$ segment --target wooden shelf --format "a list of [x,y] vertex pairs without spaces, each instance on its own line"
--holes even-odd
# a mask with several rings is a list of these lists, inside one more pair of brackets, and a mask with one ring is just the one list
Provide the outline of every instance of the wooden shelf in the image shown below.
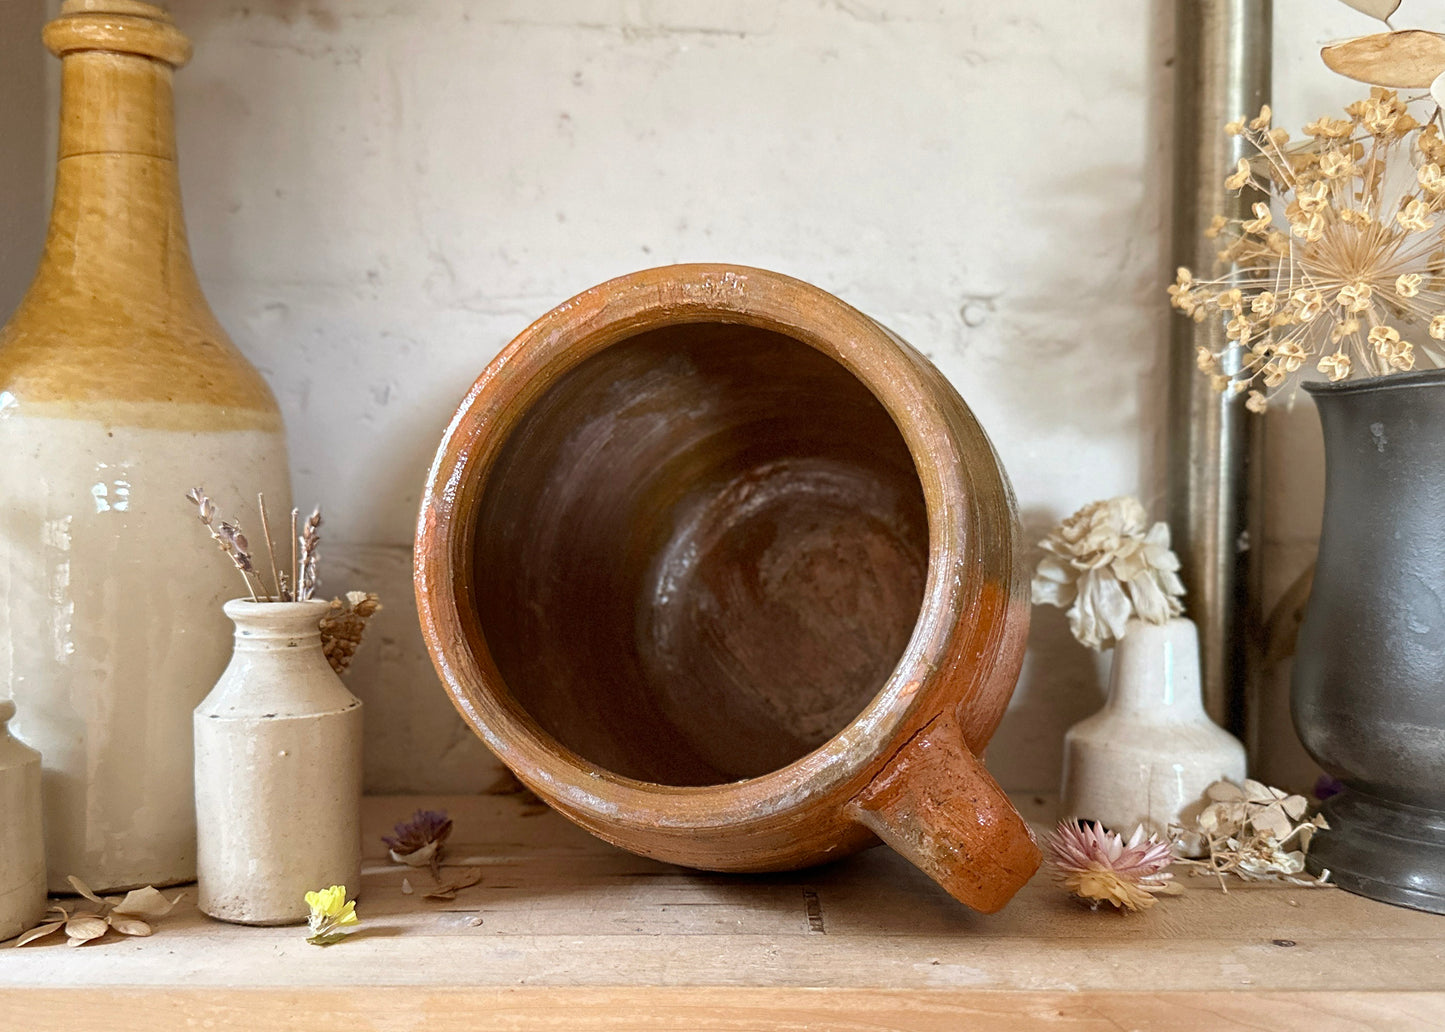
[[[692,872],[632,856],[598,841],[544,808],[510,795],[440,798],[380,797],[366,801],[367,864],[358,909],[364,920],[350,942],[326,949],[309,946],[301,928],[245,928],[209,921],[186,902],[149,939],[109,939],[77,949],[56,941],[0,952],[0,1031],[82,1032],[193,1028],[478,1032],[482,1030],[607,1030],[884,1029],[917,1032],[1158,1029],[1438,1029],[1445,1025],[1445,918],[1375,903],[1334,889],[1234,886],[1224,895],[1213,881],[1184,876],[1187,891],[1138,916],[1091,912],[1072,903],[1041,874],[1001,913],[986,917],[966,910],[884,848],[807,872],[746,877]],[[450,902],[425,902],[429,873],[405,870],[383,859],[380,834],[421,806],[447,808],[456,822],[450,857],[483,868],[483,880]],[[1043,799],[1019,803],[1042,818]],[[401,893],[404,875],[417,892]]]

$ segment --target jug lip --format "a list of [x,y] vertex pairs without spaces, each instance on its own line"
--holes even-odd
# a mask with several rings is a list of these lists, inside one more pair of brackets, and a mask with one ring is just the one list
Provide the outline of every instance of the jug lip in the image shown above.
[[[769,821],[841,791],[850,798],[910,736],[946,709],[976,701],[983,714],[959,713],[971,746],[981,748],[1002,716],[1003,705],[981,697],[1001,679],[1016,677],[1027,625],[1026,579],[1019,569],[1012,493],[987,439],[961,404],[953,414],[937,396],[942,374],[888,329],[820,288],[774,272],[737,265],[685,264],[642,270],[593,287],[543,315],[497,355],[469,390],[444,433],[423,494],[416,535],[415,588],[422,629],[439,676],[460,713],[500,759],[537,792],[571,813],[639,827],[698,829]],[[929,561],[923,600],[910,640],[885,684],[863,710],[826,743],[782,768],[752,778],[705,786],[678,786],[639,781],[603,769],[562,746],[511,697],[488,651],[480,628],[459,603],[453,575],[468,554],[469,515],[480,491],[481,476],[527,405],[566,371],[612,344],[660,326],[706,321],[739,323],[786,334],[835,359],[879,399],[905,439],[924,493],[929,531]],[[970,697],[937,694],[961,655],[981,663]],[[999,484],[983,483],[967,462],[966,420],[993,461]],[[985,560],[967,550],[976,538],[1000,548],[1005,590],[989,585]],[[981,599],[996,606],[982,628],[963,629]],[[991,491],[1008,525],[994,526],[981,509]],[[977,636],[960,650],[959,633]],[[709,806],[695,806],[699,795],[708,795]]]

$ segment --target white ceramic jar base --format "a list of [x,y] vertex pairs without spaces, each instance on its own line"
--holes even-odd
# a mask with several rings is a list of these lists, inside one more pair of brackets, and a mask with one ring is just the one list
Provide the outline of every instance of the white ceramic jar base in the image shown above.
[[[1209,720],[1202,703],[1197,634],[1193,621],[1179,618],[1158,626],[1134,618],[1114,651],[1108,699],[1103,709],[1072,727],[1066,734],[1061,808],[1063,817],[1095,821],[1127,837],[1139,824],[1166,841],[1171,826],[1190,826],[1204,804],[1204,791],[1223,777],[1240,783],[1246,775],[1246,755],[1241,742]],[[1198,844],[1187,836],[1177,843],[1192,852]]]

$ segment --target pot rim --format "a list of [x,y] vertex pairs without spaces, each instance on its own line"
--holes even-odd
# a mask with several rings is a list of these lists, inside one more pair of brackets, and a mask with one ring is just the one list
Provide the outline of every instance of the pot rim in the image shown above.
[[1364,393],[1374,391],[1405,389],[1430,385],[1445,380],[1445,367],[1389,373],[1377,376],[1352,380],[1348,379],[1337,381],[1306,381],[1301,383],[1301,387],[1312,396]]
[[[626,274],[585,291],[544,314],[497,355],[469,390],[449,424],[428,475],[417,524],[414,583],[422,630],[439,676],[458,711],[489,747],[524,783],[574,817],[642,828],[699,829],[774,822],[844,788],[839,804],[852,797],[912,735],[940,712],[936,693],[959,661],[958,638],[970,630],[985,637],[969,643],[968,658],[978,663],[974,686],[1018,673],[996,642],[1021,643],[1028,621],[1013,533],[992,541],[983,505],[996,495],[1015,528],[1013,492],[985,436],[977,432],[997,469],[999,487],[979,480],[957,426],[951,425],[936,393],[943,376],[895,334],[822,289],[777,273],[733,264],[680,264]],[[927,580],[912,635],[885,683],[859,714],[824,744],[781,768],[752,778],[706,786],[675,786],[632,779],[608,771],[569,750],[541,728],[512,696],[491,658],[475,616],[459,606],[452,574],[470,561],[473,511],[498,451],[522,415],[559,377],[606,347],[651,329],[688,322],[730,322],[778,332],[813,347],[843,365],[882,403],[905,440],[924,494],[929,536]],[[989,583],[978,549],[997,548],[1009,572],[1002,593]],[[976,736],[986,741],[1002,716],[1003,705],[973,723]],[[963,616],[972,614],[983,628],[963,628]]]

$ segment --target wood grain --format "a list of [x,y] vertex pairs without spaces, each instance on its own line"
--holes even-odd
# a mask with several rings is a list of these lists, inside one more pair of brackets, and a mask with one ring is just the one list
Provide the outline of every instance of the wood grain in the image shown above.
[[[1065,1030],[1142,1029],[1433,1029],[1445,1008],[1445,918],[1387,906],[1333,889],[1241,885],[1225,894],[1210,880],[1184,876],[1185,892],[1140,915],[1095,913],[1073,904],[1040,875],[994,916],[967,911],[898,855],[879,848],[822,868],[782,875],[703,874],[640,858],[602,843],[523,795],[437,798],[377,797],[367,801],[361,926],[352,941],[324,950],[305,944],[303,929],[234,927],[207,920],[188,902],[149,939],[110,939],[75,950],[60,943],[0,951],[0,1032],[206,1028],[346,1030],[744,1029]],[[431,876],[382,861],[379,835],[421,805],[447,807],[457,824],[450,859],[482,868],[482,881],[446,904],[422,901]],[[1051,812],[1047,800],[1016,799],[1035,818]],[[417,891],[401,893],[404,876]]]

